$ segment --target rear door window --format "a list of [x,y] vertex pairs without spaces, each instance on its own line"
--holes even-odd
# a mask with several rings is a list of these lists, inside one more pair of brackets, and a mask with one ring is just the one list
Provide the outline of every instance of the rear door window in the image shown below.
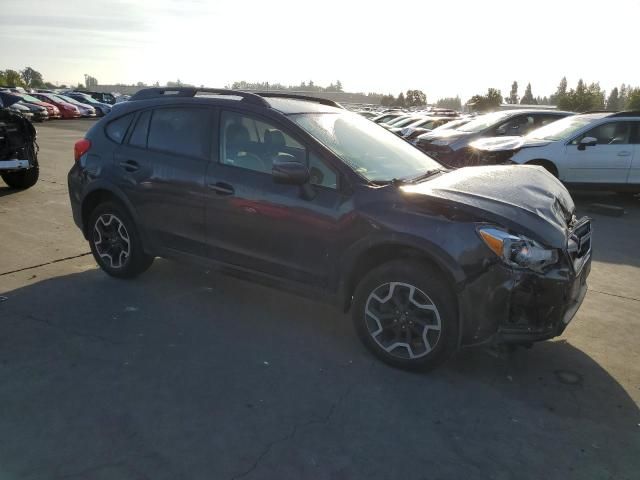
[[148,134],[148,148],[160,151],[200,158],[206,158],[208,154],[210,125],[210,110],[203,108],[176,107],[172,108],[159,108],[153,111]]
[[134,115],[133,113],[130,113],[114,120],[108,123],[105,129],[106,134],[108,138],[117,143],[120,144],[124,138]]

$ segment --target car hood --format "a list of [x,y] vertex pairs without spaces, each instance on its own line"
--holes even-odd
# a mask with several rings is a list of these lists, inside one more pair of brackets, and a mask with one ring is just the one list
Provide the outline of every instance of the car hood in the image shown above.
[[515,136],[504,136],[502,137],[498,137],[482,138],[470,143],[470,147],[483,151],[488,152],[510,151],[530,147],[537,147],[544,146],[550,143],[548,140],[530,139],[525,137]]
[[401,190],[406,194],[409,201],[421,202],[433,198],[444,200],[486,221],[507,227],[515,233],[523,234],[553,248],[566,248],[568,224],[574,215],[575,206],[569,193],[560,181],[547,172],[543,167],[524,165],[516,166],[497,166],[467,167],[452,171],[418,184],[401,186]]

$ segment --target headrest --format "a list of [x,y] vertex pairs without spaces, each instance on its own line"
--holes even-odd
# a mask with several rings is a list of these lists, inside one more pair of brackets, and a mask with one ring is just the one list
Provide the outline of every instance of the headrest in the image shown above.
[[237,123],[233,123],[228,125],[226,129],[226,139],[227,143],[235,143],[248,142],[250,139],[249,131],[244,125]]
[[284,134],[280,130],[276,129],[266,129],[264,136],[264,144],[274,147],[285,147],[285,141]]

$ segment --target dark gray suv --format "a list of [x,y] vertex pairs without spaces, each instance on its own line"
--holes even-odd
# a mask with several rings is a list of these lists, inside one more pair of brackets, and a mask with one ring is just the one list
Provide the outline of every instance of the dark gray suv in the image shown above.
[[96,261],[105,272],[116,277],[132,277],[146,270],[158,256],[220,267],[228,272],[329,301],[344,310],[350,309],[357,334],[373,353],[391,365],[412,369],[432,367],[461,346],[492,343],[529,343],[560,335],[583,301],[591,259],[591,224],[587,218],[577,219],[572,199],[560,182],[539,166],[492,166],[449,171],[408,143],[378,125],[325,100],[274,93],[259,94],[225,90],[182,88],[142,90],[127,102],[116,105],[109,116],[96,123],[75,147],[75,163],[67,177],[74,219],[89,242]]

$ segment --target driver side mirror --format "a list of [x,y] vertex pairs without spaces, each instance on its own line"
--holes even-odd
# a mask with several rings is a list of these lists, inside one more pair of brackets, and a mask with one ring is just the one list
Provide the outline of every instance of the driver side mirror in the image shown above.
[[591,137],[585,137],[580,140],[580,141],[577,148],[582,151],[585,150],[587,146],[596,146],[598,142],[597,138]]
[[297,185],[303,185],[308,183],[310,176],[309,169],[303,164],[297,161],[294,156],[289,154],[280,152],[273,160],[272,175],[274,182],[282,184]]

